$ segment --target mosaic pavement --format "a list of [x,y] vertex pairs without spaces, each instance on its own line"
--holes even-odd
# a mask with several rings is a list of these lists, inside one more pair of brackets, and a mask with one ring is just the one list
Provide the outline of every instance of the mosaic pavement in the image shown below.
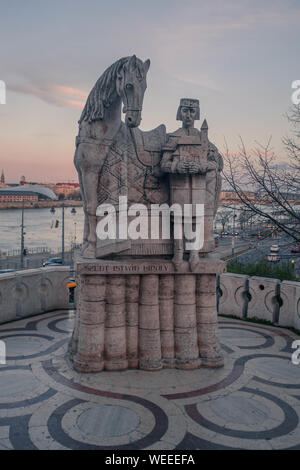
[[291,363],[291,342],[298,337],[287,330],[220,317],[220,334],[225,363],[224,367],[216,370],[204,369],[189,371],[166,369],[158,372],[130,371],[93,374],[80,374],[73,371],[66,357],[67,347],[74,319],[74,312],[58,311],[0,326],[0,338],[7,344],[7,365],[0,365],[0,449],[104,449],[108,450],[151,449],[159,450],[228,449],[300,449],[300,367]]

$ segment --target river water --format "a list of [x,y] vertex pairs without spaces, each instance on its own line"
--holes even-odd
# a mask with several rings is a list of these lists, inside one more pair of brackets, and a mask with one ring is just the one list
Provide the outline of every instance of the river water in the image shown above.
[[[61,251],[62,229],[62,208],[58,207],[53,215],[50,211],[50,208],[44,208],[24,209],[24,227],[25,225],[24,247],[31,249],[45,247],[57,252]],[[12,250],[16,250],[20,249],[21,243],[21,221],[22,209],[9,209],[7,210],[0,210],[0,252],[11,254]],[[65,207],[65,251],[69,250],[72,243],[82,243],[83,225],[84,218],[82,207],[76,207],[76,214],[71,213],[72,207]],[[56,221],[58,221],[58,227],[55,228]]]
[[[61,252],[62,226],[62,208],[57,207],[54,214],[50,213],[50,208],[40,208],[24,209],[24,223],[25,229],[24,248],[35,249],[44,247],[49,249],[53,252]],[[21,245],[21,221],[22,209],[10,209],[8,210],[0,210],[0,253],[12,255],[12,250],[19,250]],[[76,207],[76,214],[71,213],[72,207],[65,207],[65,250],[68,251],[73,243],[82,243],[84,215],[82,207]],[[217,231],[221,231],[222,227],[220,223],[216,222]],[[238,214],[241,208],[237,206],[232,214]],[[219,207],[219,211],[224,211],[224,207]],[[238,218],[237,218],[235,227],[238,228]],[[58,221],[58,227],[55,229],[56,221]],[[230,220],[229,227],[232,226],[232,220]],[[267,211],[271,209],[263,207]]]

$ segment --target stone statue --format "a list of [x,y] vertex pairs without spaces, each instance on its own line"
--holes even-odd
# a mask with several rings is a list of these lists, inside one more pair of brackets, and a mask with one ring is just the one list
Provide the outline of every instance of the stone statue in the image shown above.
[[[76,148],[74,163],[78,173],[84,206],[85,217],[82,256],[86,258],[101,257],[124,251],[128,254],[143,254],[143,250],[137,242],[135,249],[131,249],[131,241],[125,241],[116,240],[107,244],[99,243],[96,236],[96,226],[97,222],[96,211],[98,204],[111,203],[117,206],[119,195],[128,196],[128,202],[138,202],[146,204],[166,202],[168,198],[167,188],[158,176],[161,157],[161,150],[166,140],[166,131],[165,126],[161,125],[152,131],[143,132],[137,128],[141,121],[141,116],[144,93],[146,88],[146,77],[150,64],[150,60],[142,61],[134,56],[120,59],[110,66],[100,77],[91,91],[79,121],[79,133],[76,139]],[[125,124],[121,120],[121,105],[125,114]]]
[[[194,207],[197,204],[204,204],[204,245],[202,250],[191,250],[189,256],[191,271],[195,270],[200,259],[199,254],[207,254],[214,250],[213,227],[213,220],[215,216],[221,188],[221,179],[220,172],[223,166],[222,158],[214,145],[209,142],[207,133],[208,129],[206,119],[203,123],[200,131],[194,127],[194,121],[200,119],[200,109],[198,99],[182,98],[177,111],[177,120],[182,121],[182,127],[173,133],[169,134],[167,143],[163,150],[163,157],[161,163],[161,170],[169,174],[170,194],[171,203],[183,205],[191,203]],[[181,266],[184,258],[185,244],[184,238],[180,240],[174,240],[174,255],[173,260],[176,270]],[[194,224],[194,216],[189,223]],[[200,231],[200,226],[195,229]],[[196,212],[193,206],[193,214]]]
[[[121,120],[121,107],[123,102],[125,117],[125,121],[127,128],[137,127],[141,120],[141,115],[143,98],[146,87],[146,76],[150,64],[149,60],[144,63],[135,56],[120,59],[109,67],[98,80],[89,95],[79,122],[79,133],[76,139],[76,148],[74,163],[77,170],[84,203],[84,209],[85,219],[82,256],[93,259],[96,255],[96,209],[98,205],[98,195],[100,175],[103,171],[112,144],[116,135],[124,126]],[[117,185],[119,192],[126,184],[126,175],[121,173],[118,178]],[[107,188],[108,194],[111,189]]]
[[[149,61],[143,62],[134,55],[117,60],[101,75],[89,95],[80,119],[74,161],[78,173],[84,205],[85,220],[82,253],[77,257],[75,269],[78,282],[76,300],[77,308],[75,326],[69,348],[70,357],[77,372],[92,372],[137,368],[150,371],[159,370],[164,367],[186,369],[194,369],[200,367],[219,367],[223,364],[217,332],[218,323],[216,307],[216,275],[225,271],[225,262],[208,256],[214,247],[212,228],[221,186],[222,159],[214,145],[209,142],[207,135],[208,128],[205,120],[199,132],[194,126],[194,121],[200,118],[199,101],[192,99],[181,99],[177,117],[182,123],[182,127],[168,136],[164,124],[146,133],[139,129]],[[95,230],[104,220],[99,210],[105,204],[121,215],[120,198],[145,209],[144,227],[148,225],[149,211],[153,205],[169,208],[173,202],[183,205],[191,201],[192,210],[197,203],[205,205],[204,244],[202,249],[187,252],[184,240],[174,240],[169,236],[160,239],[153,237],[124,238],[120,233],[108,240],[99,240]],[[194,222],[193,209],[189,221],[191,228]],[[125,123],[121,119],[121,106],[125,114]]]

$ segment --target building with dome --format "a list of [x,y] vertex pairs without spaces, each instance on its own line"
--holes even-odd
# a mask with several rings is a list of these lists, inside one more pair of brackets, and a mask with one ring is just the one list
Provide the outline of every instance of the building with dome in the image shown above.
[[56,194],[50,189],[45,187],[34,185],[22,185],[18,186],[0,188],[0,203],[15,202],[23,202],[21,201],[30,202],[37,202],[43,200],[56,200],[57,198]]

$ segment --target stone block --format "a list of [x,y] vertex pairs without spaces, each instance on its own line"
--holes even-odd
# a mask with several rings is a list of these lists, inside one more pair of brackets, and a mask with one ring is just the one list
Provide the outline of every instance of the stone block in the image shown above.
[[222,292],[222,295],[219,299],[219,311],[218,313],[226,315],[234,315],[242,318],[245,316],[247,307],[248,300],[246,295],[249,280],[249,276],[231,273],[225,273],[220,275],[220,288]]
[[279,306],[278,302],[277,297],[279,290],[280,281],[276,279],[271,278],[255,277],[251,277],[249,281],[249,292],[251,297],[248,304],[247,317],[252,318],[257,317],[257,318],[266,320],[271,322],[275,321]]
[[0,323],[3,323],[14,320],[16,317],[16,303],[14,294],[15,290],[16,280],[16,273],[9,273],[7,274],[0,274]]
[[280,307],[278,324],[281,326],[293,327],[300,330],[300,283],[291,281],[282,281],[280,287],[280,296],[282,301],[282,305]]
[[70,269],[67,267],[49,267],[19,271],[13,273],[3,274],[0,275],[0,324],[20,318],[29,317],[38,314],[57,309],[69,308],[69,295],[67,285]]
[[62,309],[69,308],[69,293],[67,285],[70,277],[70,268],[67,266],[60,266],[56,267],[46,267],[41,269],[41,284],[40,288],[41,296],[41,311],[45,312],[57,309]]
[[29,315],[34,315],[42,312],[41,291],[41,286],[42,272],[43,268],[38,269],[34,269],[19,272],[16,278],[15,292],[16,304],[16,317],[25,317]]

